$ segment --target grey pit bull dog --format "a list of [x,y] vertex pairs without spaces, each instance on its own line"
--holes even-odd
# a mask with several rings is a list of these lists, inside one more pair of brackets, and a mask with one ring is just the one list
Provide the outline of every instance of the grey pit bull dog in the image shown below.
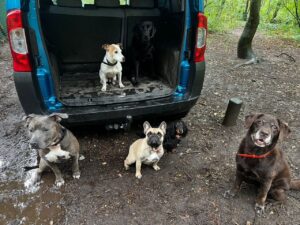
[[46,115],[39,115],[31,114],[23,118],[25,121],[25,125],[27,128],[29,133],[30,139],[29,143],[31,148],[39,151],[40,161],[37,169],[34,178],[27,183],[25,183],[25,186],[29,186],[34,184],[40,181],[42,173],[48,166],[54,173],[56,178],[55,183],[59,187],[64,184],[64,180],[62,176],[61,172],[56,163],[62,162],[67,159],[73,158],[73,164],[72,168],[73,176],[76,180],[80,178],[80,172],[78,163],[80,146],[78,141],[71,131],[62,126],[59,122],[63,119],[67,119],[69,115],[62,113],[55,113],[48,116]]

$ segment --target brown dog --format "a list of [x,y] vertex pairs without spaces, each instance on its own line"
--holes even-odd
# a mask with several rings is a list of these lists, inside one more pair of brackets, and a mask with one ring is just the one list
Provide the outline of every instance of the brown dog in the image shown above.
[[271,115],[263,114],[252,114],[245,117],[245,127],[249,129],[247,134],[241,143],[236,158],[236,162],[237,166],[235,183],[233,189],[226,193],[232,196],[237,194],[243,181],[250,183],[254,183],[259,185],[260,189],[256,200],[255,209],[258,214],[263,213],[266,199],[268,194],[277,201],[284,201],[286,197],[284,192],[290,189],[300,189],[300,180],[292,180],[289,167],[282,150],[278,146],[278,140],[282,140],[287,137],[290,132],[288,125],[280,120]]

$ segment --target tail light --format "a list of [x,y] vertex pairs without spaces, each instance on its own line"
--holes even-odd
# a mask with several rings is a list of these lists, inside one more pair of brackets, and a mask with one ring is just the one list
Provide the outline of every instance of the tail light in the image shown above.
[[195,54],[194,59],[195,62],[200,62],[204,61],[204,54],[206,49],[206,45],[207,27],[207,19],[205,15],[201,13],[198,13],[197,18],[198,18],[198,22],[196,38]]
[[10,11],[7,15],[7,22],[8,36],[10,44],[11,52],[13,60],[13,65],[14,71],[19,72],[28,72],[32,71],[29,57],[27,44],[26,40],[25,31],[23,26],[21,10],[12,10],[14,11]]

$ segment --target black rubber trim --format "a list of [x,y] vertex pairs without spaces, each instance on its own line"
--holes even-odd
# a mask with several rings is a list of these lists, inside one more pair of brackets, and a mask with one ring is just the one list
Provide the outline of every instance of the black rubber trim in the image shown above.
[[32,73],[28,72],[15,72],[14,75],[15,86],[17,91],[18,96],[23,109],[26,114],[34,113],[37,114],[44,114],[45,110],[44,112],[39,96],[39,95],[36,91],[34,84],[35,83],[32,78]]
[[206,67],[205,66],[205,62],[200,62],[193,64],[191,73],[192,77],[191,76],[190,83],[191,97],[196,97],[200,95],[203,87],[204,79],[205,75],[205,71]]
[[88,16],[107,17],[111,17],[124,18],[124,10],[121,8],[97,8],[97,10],[80,8],[67,8],[56,6],[49,6],[48,11],[47,13],[52,14],[58,14],[76,16]]
[[96,122],[100,124],[105,124],[115,122],[122,122],[126,121],[127,115],[132,116],[133,120],[139,120],[143,118],[148,118],[169,117],[175,115],[186,113],[194,106],[198,98],[199,97],[193,97],[182,101],[174,102],[174,98],[169,98],[153,101],[141,102],[134,104],[119,104],[107,106],[83,107],[68,107],[64,108],[61,112],[67,113],[69,117],[66,122],[66,124],[93,124]]

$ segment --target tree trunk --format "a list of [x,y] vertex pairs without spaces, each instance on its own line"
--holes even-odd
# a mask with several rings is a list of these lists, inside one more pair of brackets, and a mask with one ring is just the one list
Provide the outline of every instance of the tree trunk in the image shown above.
[[275,10],[270,21],[270,23],[275,23],[275,20],[278,14],[278,12],[280,9],[282,4],[282,0],[278,0],[278,2],[277,2]]
[[250,7],[250,13],[242,34],[239,40],[238,45],[237,52],[238,58],[247,59],[255,58],[255,55],[252,49],[252,41],[256,32],[257,28],[259,24],[260,16],[259,16],[261,4],[261,0],[251,0]]
[[245,9],[243,13],[243,20],[246,21],[247,19],[248,14],[249,2],[251,0],[246,0],[246,4]]

